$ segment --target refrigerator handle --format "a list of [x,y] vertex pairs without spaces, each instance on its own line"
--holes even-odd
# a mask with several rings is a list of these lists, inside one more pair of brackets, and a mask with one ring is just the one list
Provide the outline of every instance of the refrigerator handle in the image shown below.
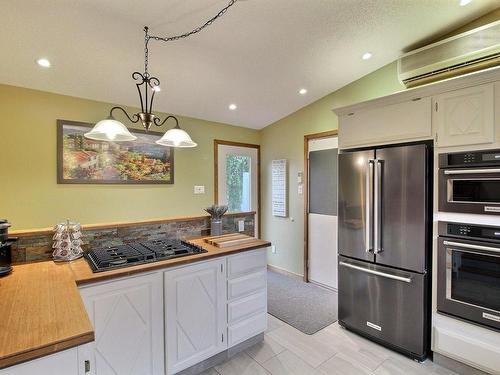
[[374,160],[368,160],[367,167],[366,175],[365,198],[365,251],[368,253],[373,250],[373,229],[372,225],[373,211],[373,184],[374,164]]
[[382,160],[378,159],[375,159],[374,180],[374,197],[373,212],[374,249],[374,253],[377,254],[381,253],[383,251],[381,243],[381,227],[382,223],[381,216],[381,211],[382,197],[381,193],[382,189]]
[[395,275],[363,267],[349,263],[341,261],[339,263],[340,267],[341,266],[357,270],[365,273],[372,274],[378,276],[408,283],[411,283],[412,281],[411,277],[407,277]]

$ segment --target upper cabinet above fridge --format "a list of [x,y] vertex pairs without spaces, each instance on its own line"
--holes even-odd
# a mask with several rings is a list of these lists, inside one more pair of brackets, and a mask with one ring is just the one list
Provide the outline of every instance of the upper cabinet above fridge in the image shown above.
[[486,71],[475,73],[402,91],[386,96],[340,108],[335,109],[339,122],[339,149],[343,150],[374,147],[398,143],[403,143],[427,140],[434,140],[435,147],[443,148],[448,147],[472,148],[481,144],[486,148],[500,146],[500,67]]
[[431,109],[431,97],[425,98],[414,98],[413,100],[387,105],[355,110],[340,117],[339,122],[339,147],[343,149],[393,143],[406,140],[406,141],[427,139],[432,136]]

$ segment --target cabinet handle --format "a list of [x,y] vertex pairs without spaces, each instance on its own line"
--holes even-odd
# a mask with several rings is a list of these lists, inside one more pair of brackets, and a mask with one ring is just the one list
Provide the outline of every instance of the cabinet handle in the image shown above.
[[222,332],[221,339],[223,343],[224,341],[224,335]]
[[84,363],[84,367],[85,373],[89,373],[90,371],[90,362],[89,360],[85,360]]

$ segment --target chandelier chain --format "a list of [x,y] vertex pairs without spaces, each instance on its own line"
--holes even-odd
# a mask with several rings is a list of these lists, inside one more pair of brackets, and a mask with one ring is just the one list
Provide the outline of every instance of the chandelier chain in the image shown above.
[[175,41],[181,39],[186,38],[201,31],[205,28],[211,25],[216,20],[224,15],[229,8],[235,4],[239,0],[230,0],[226,6],[217,13],[217,14],[202,25],[186,33],[174,36],[167,37],[151,36],[147,35],[146,38],[147,39],[146,44],[149,39],[154,39],[154,40],[167,42],[171,41]]
[[150,36],[149,38],[148,30],[148,26],[144,27],[145,35],[145,46],[144,50],[145,56],[145,67],[144,72],[146,77],[149,75],[148,70],[148,64],[149,56],[148,43]]

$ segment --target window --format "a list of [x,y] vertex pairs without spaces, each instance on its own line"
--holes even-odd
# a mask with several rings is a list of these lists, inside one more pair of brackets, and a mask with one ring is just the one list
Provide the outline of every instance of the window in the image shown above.
[[251,159],[249,156],[239,155],[226,155],[226,198],[229,212],[246,212],[251,211]]

